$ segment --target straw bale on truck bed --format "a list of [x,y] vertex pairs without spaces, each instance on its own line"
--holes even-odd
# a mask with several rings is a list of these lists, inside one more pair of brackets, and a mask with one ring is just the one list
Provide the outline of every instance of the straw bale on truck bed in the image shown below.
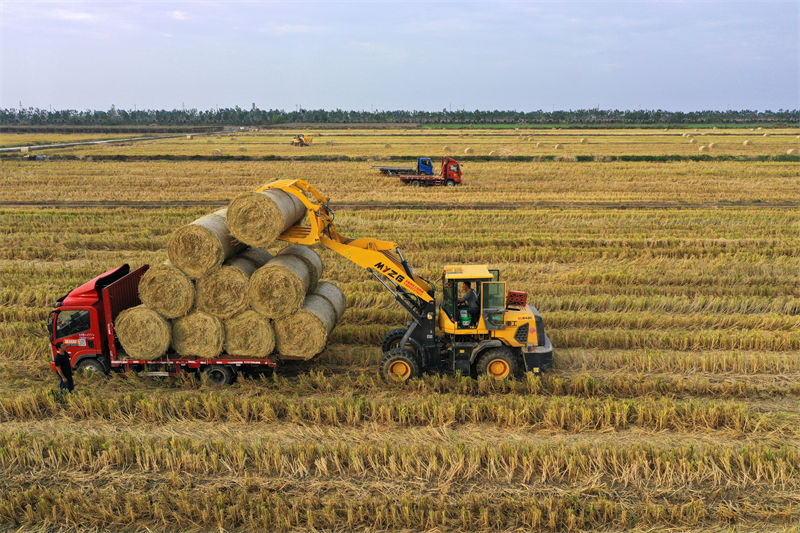
[[119,314],[114,323],[116,334],[124,351],[129,358],[150,360],[159,358],[165,354],[170,345],[171,337],[171,330],[170,323],[156,311],[143,305],[126,309]]
[[200,311],[196,311],[173,321],[172,334],[172,346],[176,353],[182,356],[193,356],[205,358],[217,357],[222,351],[224,339],[224,329],[222,320],[210,314]]
[[227,219],[232,233],[238,240],[251,246],[266,247],[272,244],[279,235],[300,221],[306,213],[306,208],[300,199],[281,190],[266,190],[266,191],[246,193],[238,196],[231,201],[228,208]]
[[168,261],[148,269],[141,279],[138,289],[141,302],[148,307],[156,311],[166,318],[171,319],[186,315],[193,309],[195,297],[195,288],[191,279],[183,272]]
[[305,261],[294,255],[288,254],[276,256],[251,276],[248,290],[251,308],[270,318],[278,318],[291,314],[300,308],[310,285],[311,276],[310,269]]
[[293,255],[298,257],[306,262],[310,270],[310,280],[309,291],[312,292],[315,290],[323,272],[323,264],[318,254],[312,249],[303,245],[293,244],[281,250],[277,255]]
[[252,310],[248,310],[224,321],[225,338],[224,345],[224,351],[230,355],[248,357],[265,357],[272,353],[275,347],[275,336],[273,327],[269,319]]
[[168,254],[171,262],[192,278],[197,279],[207,275],[220,268],[225,260],[243,250],[245,246],[231,235],[226,222],[227,214],[227,209],[220,209],[176,230],[173,234],[168,244]]
[[197,309],[209,313],[221,318],[229,318],[246,310],[249,304],[247,294],[249,279],[257,267],[252,261],[241,256],[237,256],[227,260],[220,269],[198,280],[197,285]]

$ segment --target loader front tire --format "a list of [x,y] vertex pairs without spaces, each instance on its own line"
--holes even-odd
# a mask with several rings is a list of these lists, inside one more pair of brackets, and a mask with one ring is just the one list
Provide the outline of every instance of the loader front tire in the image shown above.
[[477,375],[487,375],[497,380],[508,379],[513,379],[520,375],[520,367],[519,360],[508,347],[500,347],[490,349],[483,353],[478,360],[476,367]]
[[419,365],[413,353],[403,348],[396,348],[385,353],[380,365],[380,370],[381,376],[386,382],[403,383],[420,375]]

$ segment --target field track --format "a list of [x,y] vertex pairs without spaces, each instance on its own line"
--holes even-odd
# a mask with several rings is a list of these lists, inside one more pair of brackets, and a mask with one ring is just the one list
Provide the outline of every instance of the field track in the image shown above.
[[[784,208],[789,209],[800,207],[800,202],[786,201],[784,202],[698,202],[691,203],[681,202],[500,202],[482,202],[459,206],[475,210],[511,210],[525,208],[559,209],[566,208],[630,209],[692,209],[734,207]],[[70,209],[99,208],[116,209],[120,208],[143,209],[154,209],[184,207],[223,207],[231,200],[226,198],[215,200],[126,201],[122,200],[74,201],[18,201],[0,202],[0,209],[9,208],[25,208],[42,209],[53,208]],[[412,204],[408,203],[370,202],[366,203],[331,203],[332,208],[352,211],[392,209],[409,210],[444,210],[452,208],[453,204],[441,203]]]

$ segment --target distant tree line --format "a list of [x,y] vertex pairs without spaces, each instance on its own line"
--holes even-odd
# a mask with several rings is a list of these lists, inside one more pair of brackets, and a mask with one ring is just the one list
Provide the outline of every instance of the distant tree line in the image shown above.
[[546,112],[541,110],[526,112],[517,111],[447,110],[433,112],[400,110],[383,111],[307,110],[286,111],[277,109],[263,110],[253,105],[249,110],[237,107],[204,110],[192,109],[170,110],[123,110],[113,106],[108,110],[53,110],[34,108],[0,110],[0,125],[129,126],[188,126],[233,125],[263,126],[296,123],[315,123],[348,124],[371,123],[400,124],[595,124],[728,124],[751,123],[800,123],[800,110],[757,111],[745,110],[677,112],[660,110],[612,110],[590,109]]

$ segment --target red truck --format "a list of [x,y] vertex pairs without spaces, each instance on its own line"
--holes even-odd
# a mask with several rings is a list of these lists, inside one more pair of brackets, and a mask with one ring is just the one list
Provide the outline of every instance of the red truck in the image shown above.
[[439,175],[433,174],[432,162],[430,158],[419,158],[416,170],[412,167],[372,166],[383,173],[392,176],[398,176],[401,182],[412,185],[413,187],[426,186],[454,186],[462,183],[462,174],[459,163],[455,159],[445,156],[442,160],[441,172]]
[[[158,360],[139,360],[127,358],[115,336],[114,321],[120,312],[141,303],[138,294],[139,281],[150,265],[145,265],[132,271],[126,263],[98,276],[71,291],[56,301],[48,319],[48,329],[53,359],[56,352],[55,343],[63,343],[75,370],[97,371],[101,373],[138,371],[150,376],[170,376],[185,372],[194,373],[205,372],[211,382],[222,384],[231,384],[238,374],[258,374],[269,373],[276,365],[276,361],[270,358],[254,358],[232,357],[225,354],[213,359],[185,357],[170,353]],[[55,372],[55,365],[51,360],[51,366]]]

